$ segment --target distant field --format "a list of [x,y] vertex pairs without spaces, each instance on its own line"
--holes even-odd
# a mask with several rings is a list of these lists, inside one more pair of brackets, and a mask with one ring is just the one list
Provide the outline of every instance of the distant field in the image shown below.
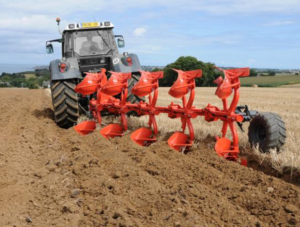
[[254,84],[258,85],[260,87],[277,87],[283,85],[295,84],[300,83],[300,76],[288,76],[284,75],[286,76],[272,76],[258,77],[254,77],[240,78],[241,84],[243,86],[251,86]]
[[24,74],[26,79],[33,78],[37,77],[36,76],[35,74]]
[[296,84],[284,85],[280,87],[284,88],[300,88],[300,83]]
[[276,76],[295,76],[295,74],[287,73],[276,73]]

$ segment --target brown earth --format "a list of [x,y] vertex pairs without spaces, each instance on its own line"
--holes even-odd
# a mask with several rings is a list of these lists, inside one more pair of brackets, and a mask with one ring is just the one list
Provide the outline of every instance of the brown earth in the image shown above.
[[66,130],[58,128],[53,121],[53,113],[50,100],[43,90],[11,89],[0,89],[0,144],[0,226],[34,226],[38,227],[51,226],[71,227],[114,226],[300,226],[300,188],[258,171],[218,158],[213,150],[213,143],[209,139],[200,143],[200,148],[185,155],[171,150],[164,140],[145,148],[137,146],[130,141],[129,135],[109,141],[102,138],[97,131],[83,138],[72,129]]

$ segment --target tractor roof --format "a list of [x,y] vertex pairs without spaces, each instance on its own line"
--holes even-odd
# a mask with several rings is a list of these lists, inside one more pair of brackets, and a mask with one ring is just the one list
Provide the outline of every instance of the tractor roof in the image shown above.
[[95,22],[77,23],[71,23],[67,25],[64,31],[79,30],[85,30],[98,28],[101,29],[110,28],[114,28],[114,25],[110,22],[106,21],[108,22]]

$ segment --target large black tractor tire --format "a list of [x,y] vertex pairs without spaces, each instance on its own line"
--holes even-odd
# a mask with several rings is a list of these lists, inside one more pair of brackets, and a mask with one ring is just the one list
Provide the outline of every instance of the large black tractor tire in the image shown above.
[[139,97],[131,93],[131,91],[134,85],[139,81],[140,77],[140,75],[136,74],[132,74],[131,80],[130,78],[128,81],[128,92],[127,101],[133,103],[138,103],[143,100],[144,102],[144,98]]
[[281,147],[285,144],[286,136],[286,131],[285,124],[280,116],[276,114],[272,113],[259,113],[251,120],[248,131],[248,135],[249,141],[252,147],[256,147],[258,145],[261,152],[264,153],[268,153],[270,149],[277,149],[277,152],[279,152]]
[[[139,103],[141,101],[145,101],[145,98],[141,97],[139,97],[131,93],[131,91],[134,85],[139,81],[140,77],[140,75],[136,74],[132,74],[132,76],[130,80],[129,78],[128,85],[128,92],[127,101],[131,103]],[[127,116],[138,116],[136,112],[135,111],[131,111],[127,113]]]
[[76,82],[75,80],[62,80],[60,81],[52,81],[51,84],[52,101],[54,110],[55,120],[56,124],[60,127],[65,128],[69,128],[75,125],[79,116],[79,99],[77,93],[75,92]]

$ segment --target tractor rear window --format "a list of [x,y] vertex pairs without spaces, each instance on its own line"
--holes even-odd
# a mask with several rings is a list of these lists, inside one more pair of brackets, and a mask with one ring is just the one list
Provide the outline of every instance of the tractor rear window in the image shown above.
[[108,45],[109,43],[107,37],[107,31],[82,31],[74,34],[74,50],[78,55],[83,56],[93,55],[106,54],[108,53],[110,49]]

